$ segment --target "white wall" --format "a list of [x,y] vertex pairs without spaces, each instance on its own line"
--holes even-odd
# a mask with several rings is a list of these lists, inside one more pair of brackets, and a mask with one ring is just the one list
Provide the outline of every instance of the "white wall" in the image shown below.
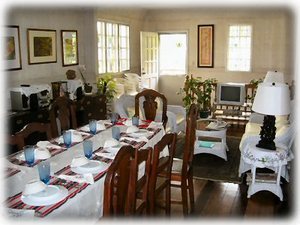
[[[90,9],[71,9],[59,8],[55,9],[43,8],[19,9],[13,8],[8,12],[7,25],[19,25],[20,29],[21,49],[22,69],[14,71],[7,71],[8,85],[10,87],[26,83],[33,84],[47,83],[51,84],[52,81],[67,79],[65,74],[68,69],[74,69],[77,73],[77,77],[80,78],[80,74],[77,66],[62,67],[61,45],[60,30],[72,29],[78,31],[79,64],[85,64],[87,69],[86,75],[87,81],[95,83],[97,71],[97,36],[96,25],[97,19],[102,20],[127,24],[130,26],[130,30],[131,72],[140,73],[140,50],[139,33],[142,28],[144,17],[144,10],[135,9],[118,9]],[[27,28],[55,29],[57,33],[57,63],[52,63],[28,65],[27,38]]]
[[[55,9],[43,8],[45,9],[37,8],[27,9],[21,8],[23,9],[11,9],[8,13],[8,17],[6,23],[9,25],[18,25],[20,28],[21,54],[22,60],[22,70],[10,71],[6,73],[8,78],[8,86],[15,86],[21,84],[51,83],[51,81],[66,79],[66,71],[73,68],[77,73],[77,77],[81,77],[76,66],[63,67],[62,63],[60,30],[78,30],[79,64],[85,64],[88,70],[88,80],[93,79],[89,76],[92,73],[91,68],[93,68],[95,63],[95,57],[91,57],[92,48],[89,48],[88,40],[95,35],[90,33],[91,31],[92,24],[90,24],[90,11],[71,9]],[[52,29],[56,30],[57,44],[57,63],[36,64],[30,65],[28,64],[27,31],[28,28]]]
[[[250,9],[246,8],[191,8],[187,9],[181,8],[182,9],[165,10],[167,9],[157,10],[153,10],[148,13],[146,24],[145,26],[152,31],[188,31],[188,73],[205,78],[214,77],[223,82],[248,82],[254,78],[259,78],[264,76],[268,70],[275,70],[282,71],[285,75],[289,83],[293,78],[292,69],[294,66],[292,59],[294,43],[291,41],[293,36],[290,32],[293,20],[290,9],[280,8],[261,9],[257,8]],[[227,37],[229,24],[249,24],[253,26],[253,32],[252,71],[249,73],[233,72],[226,71]],[[215,33],[214,36],[214,68],[197,68],[197,26],[201,24],[214,24]]]

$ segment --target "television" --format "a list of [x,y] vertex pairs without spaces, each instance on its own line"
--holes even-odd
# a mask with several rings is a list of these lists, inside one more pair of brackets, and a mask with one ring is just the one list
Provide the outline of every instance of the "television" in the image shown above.
[[217,103],[219,104],[238,105],[244,105],[245,101],[245,85],[241,83],[218,83],[217,88]]

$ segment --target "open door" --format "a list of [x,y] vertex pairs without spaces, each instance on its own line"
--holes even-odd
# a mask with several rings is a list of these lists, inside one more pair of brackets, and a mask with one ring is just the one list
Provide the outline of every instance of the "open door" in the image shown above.
[[156,90],[158,90],[158,60],[159,42],[158,33],[152,32],[141,32],[140,34],[141,52],[141,79],[142,87],[144,88],[148,88]]

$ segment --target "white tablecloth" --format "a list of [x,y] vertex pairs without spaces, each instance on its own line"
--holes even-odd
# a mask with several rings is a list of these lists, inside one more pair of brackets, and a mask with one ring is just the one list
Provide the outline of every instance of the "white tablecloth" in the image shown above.
[[[43,218],[34,217],[35,220],[47,220],[55,218],[60,219],[65,218],[95,222],[102,216],[104,186],[105,174],[102,178],[79,193],[75,197],[70,199],[64,204],[45,217]],[[18,193],[23,191],[26,183],[33,179],[39,179],[37,168],[37,165],[32,168],[26,168],[26,171],[22,171],[12,176],[5,179],[6,180],[4,198],[5,199]],[[74,156],[83,155],[83,146],[81,142],[65,151],[48,159],[51,164],[51,172],[52,174],[70,164]],[[93,149],[95,150],[104,145],[105,140],[111,137],[111,128],[103,131],[90,138],[93,142]],[[149,146],[152,147],[162,138],[165,132],[162,126],[160,126],[161,130],[142,147],[145,148]],[[127,126],[119,126],[121,131],[122,132],[126,130]],[[165,150],[164,155],[169,154]],[[18,167],[22,170],[21,166]]]

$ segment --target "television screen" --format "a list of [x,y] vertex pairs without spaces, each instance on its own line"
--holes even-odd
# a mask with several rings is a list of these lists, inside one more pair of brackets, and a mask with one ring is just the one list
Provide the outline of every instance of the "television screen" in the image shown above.
[[236,86],[222,86],[221,89],[221,101],[228,101],[239,102],[240,100],[241,88]]
[[217,91],[218,91],[217,95],[218,99],[217,100],[218,104],[240,105],[243,105],[245,102],[245,88],[244,84],[236,83],[223,83],[219,84],[218,83],[218,87]]

